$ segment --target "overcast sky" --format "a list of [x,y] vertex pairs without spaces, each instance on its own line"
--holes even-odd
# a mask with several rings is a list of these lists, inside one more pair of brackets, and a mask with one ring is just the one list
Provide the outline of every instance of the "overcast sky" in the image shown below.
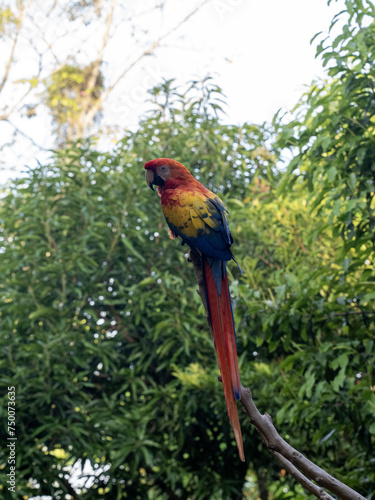
[[[151,58],[133,73],[134,83],[138,86],[153,80],[147,77],[147,68],[154,74],[160,74],[168,78],[176,76],[181,83],[210,73],[226,93],[228,104],[228,120],[236,123],[246,121],[261,123],[270,119],[280,107],[291,108],[314,78],[324,74],[320,60],[315,60],[315,45],[310,45],[311,38],[320,31],[327,32],[331,21],[335,14],[341,10],[344,4],[343,0],[333,1],[329,8],[326,0],[210,0],[181,30],[166,41],[167,48],[160,50],[157,57]],[[182,16],[181,3],[176,1],[174,10],[170,9],[163,16],[160,24],[154,26],[155,34],[166,31]],[[121,103],[125,102],[132,89],[122,89],[122,93],[114,95],[108,106],[117,107],[117,114],[121,113]],[[134,92],[135,100],[142,94],[139,90]],[[184,13],[188,10],[184,1]]]
[[[131,70],[105,103],[102,123],[112,127],[116,124],[119,128],[136,127],[139,118],[149,106],[146,102],[148,88],[161,82],[162,78],[175,78],[181,83],[211,75],[216,83],[222,87],[227,97],[226,121],[237,124],[243,122],[262,123],[270,120],[279,108],[291,109],[314,78],[324,75],[320,60],[315,59],[315,45],[310,45],[311,38],[319,31],[327,32],[333,16],[343,8],[344,0],[333,0],[329,8],[326,0],[208,0],[206,4],[178,30],[164,40],[161,46]],[[169,0],[162,11],[149,10],[153,5],[158,4],[158,0],[140,0],[133,4],[134,22],[138,27],[138,39],[132,36],[127,24],[120,24],[107,47],[104,57],[103,71],[106,81],[113,81],[153,40],[167,32],[204,0]],[[43,162],[49,155],[35,151],[25,139],[15,151],[24,153],[23,157],[12,157],[12,152],[6,154],[6,166],[0,174],[0,182],[6,179],[25,164],[32,166],[36,158]],[[94,58],[101,39],[99,30],[93,29],[86,49],[81,50],[79,36],[68,41],[62,36],[60,50],[77,54],[78,62],[85,64]],[[51,121],[45,109],[41,117],[23,121],[24,131],[45,148],[52,148]],[[65,34],[66,26],[56,24],[48,25],[41,7],[37,18],[46,34],[58,40],[59,29]],[[18,55],[19,78],[32,61],[24,47]],[[0,136],[4,142],[9,139],[12,129],[4,123],[0,125]],[[36,30],[36,42],[41,29]],[[144,31],[144,38],[139,36]]]

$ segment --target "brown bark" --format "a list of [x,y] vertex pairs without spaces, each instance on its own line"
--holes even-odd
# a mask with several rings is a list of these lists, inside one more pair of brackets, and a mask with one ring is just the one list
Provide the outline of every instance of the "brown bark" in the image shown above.
[[[367,500],[363,496],[335,478],[327,472],[308,459],[301,453],[286,442],[278,433],[272,422],[271,416],[266,413],[262,415],[254,403],[251,390],[241,385],[240,401],[246,414],[261,436],[264,444],[288,473],[308,491],[321,500],[334,500],[332,496],[326,492],[323,488],[325,488],[343,500]],[[193,264],[195,273],[199,288],[197,291],[201,298],[208,318],[208,312],[204,287],[201,264],[201,256],[196,252],[189,250],[190,260]]]

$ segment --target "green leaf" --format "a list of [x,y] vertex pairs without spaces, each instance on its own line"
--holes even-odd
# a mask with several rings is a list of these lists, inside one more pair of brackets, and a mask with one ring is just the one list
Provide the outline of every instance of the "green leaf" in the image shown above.
[[127,238],[123,238],[122,241],[123,243],[131,253],[133,255],[142,262],[145,263],[146,261],[145,259],[135,248],[131,241]]
[[41,306],[43,307],[40,307],[36,310],[34,312],[30,313],[28,317],[30,320],[34,320],[40,317],[46,317],[56,315],[57,311],[53,308],[47,307]]
[[369,292],[364,295],[361,299],[361,303],[365,303],[370,302],[375,299],[375,291],[371,292]]
[[355,174],[351,172],[348,178],[348,183],[349,185],[352,189],[353,191],[355,188],[357,183],[357,179]]
[[335,180],[337,173],[337,169],[334,165],[327,170],[327,178],[329,182],[333,182]]

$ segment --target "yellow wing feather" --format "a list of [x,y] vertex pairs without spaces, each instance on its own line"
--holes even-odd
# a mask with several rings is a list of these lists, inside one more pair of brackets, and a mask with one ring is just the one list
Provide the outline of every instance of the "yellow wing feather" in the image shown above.
[[[177,190],[170,199],[177,203],[170,203],[162,207],[165,216],[169,224],[173,225],[181,233],[188,238],[196,238],[199,234],[208,233],[212,230],[217,230],[220,226],[218,218],[218,210],[214,204],[209,202],[210,199],[215,200],[219,198],[208,190],[207,193],[186,191],[187,190]],[[225,210],[224,204],[223,209]]]

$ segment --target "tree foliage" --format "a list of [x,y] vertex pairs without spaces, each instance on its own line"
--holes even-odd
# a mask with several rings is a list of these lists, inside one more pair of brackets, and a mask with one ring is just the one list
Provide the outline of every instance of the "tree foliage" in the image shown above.
[[[100,0],[6,0],[0,8],[0,47],[3,63],[0,73],[0,123],[4,137],[0,147],[2,152],[11,152],[14,158],[22,157],[21,164],[32,161],[33,155],[53,146],[63,147],[67,142],[88,136],[99,131],[99,125],[104,115],[109,117],[105,125],[114,135],[123,124],[125,115],[128,124],[133,108],[128,103],[136,98],[139,107],[149,86],[156,85],[160,72],[155,65],[147,65],[147,70],[143,75],[144,85],[129,88],[126,83],[130,72],[148,56],[157,54],[164,40],[179,30],[192,17],[196,14],[207,0],[203,0],[191,7],[181,4],[182,18],[162,33],[152,27],[163,23],[164,14],[170,18],[170,9],[176,2],[134,2],[125,6],[117,0],[104,1]],[[49,123],[53,124],[52,133],[43,137],[38,130],[48,128]],[[122,91],[108,104],[111,97],[122,85]],[[154,19],[154,23],[148,23],[149,15]],[[116,135],[117,140],[122,136]]]
[[[341,32],[334,40],[328,36],[321,41],[317,48],[317,55],[321,55],[324,66],[327,66],[328,80],[314,82],[297,107],[298,112],[296,118],[285,127],[281,135],[281,146],[289,145],[298,151],[288,168],[290,174],[298,169],[300,176],[292,176],[295,180],[302,178],[311,193],[312,207],[318,211],[324,208],[331,210],[330,222],[334,224],[335,231],[348,241],[346,248],[357,248],[366,244],[367,252],[371,253],[375,240],[374,200],[375,184],[374,132],[375,128],[375,91],[374,87],[375,71],[373,64],[375,56],[375,7],[372,2],[347,0],[345,14],[348,19]],[[332,20],[331,31],[340,19],[340,13]],[[291,180],[291,176],[286,176],[282,186]]]
[[[93,110],[100,97],[103,87],[103,77],[100,72],[98,65],[94,63],[82,68],[67,64],[55,71],[51,76],[45,95],[45,102],[50,109],[57,127],[57,135],[63,143],[77,137],[83,137],[86,123],[84,117]],[[97,108],[95,117],[99,111]]]
[[[157,200],[144,184],[143,161],[151,155],[166,154],[180,158],[188,149],[197,151],[190,166],[197,171],[201,167],[198,158],[203,160],[202,172],[210,178],[214,158],[227,157],[229,147],[233,155],[232,172],[224,171],[225,163],[221,162],[222,177],[243,189],[237,178],[242,170],[234,167],[250,148],[257,147],[263,134],[257,130],[256,143],[249,136],[243,144],[236,140],[242,130],[237,127],[220,126],[218,119],[209,115],[209,101],[201,103],[205,110],[202,116],[197,100],[184,111],[170,109],[176,121],[160,121],[159,110],[142,123],[139,132],[128,132],[113,154],[96,152],[90,145],[75,145],[56,154],[53,164],[31,170],[27,176],[11,185],[2,205],[2,269],[4,276],[2,319],[3,383],[17,386],[19,434],[19,485],[22,494],[51,494],[57,499],[70,490],[62,469],[66,466],[87,459],[105,469],[86,490],[87,498],[101,498],[103,491],[144,497],[149,490],[184,496],[193,491],[197,498],[240,493],[247,467],[239,464],[235,474],[225,465],[236,459],[220,385],[215,381],[217,372],[212,342],[207,333],[204,314],[195,290],[193,275],[179,246],[170,244]],[[243,175],[250,170],[243,160]],[[30,475],[38,484],[29,481]]]

